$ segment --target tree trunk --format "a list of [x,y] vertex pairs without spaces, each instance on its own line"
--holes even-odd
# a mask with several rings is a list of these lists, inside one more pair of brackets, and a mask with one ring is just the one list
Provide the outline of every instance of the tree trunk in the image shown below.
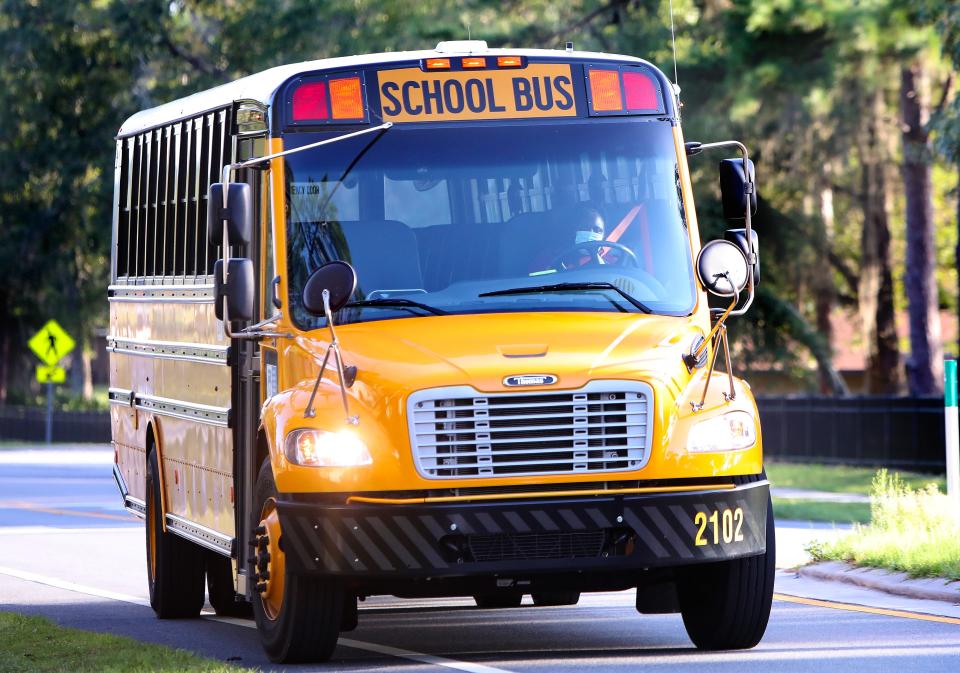
[[861,167],[861,205],[864,215],[861,242],[861,265],[858,292],[860,314],[866,358],[865,371],[865,391],[869,394],[898,394],[902,381],[895,324],[893,284],[890,261],[890,239],[885,169],[884,165],[887,155],[881,136],[880,120],[884,112],[883,90],[878,88],[873,95],[873,106],[866,114],[863,142],[858,143]]
[[911,395],[934,395],[942,392],[943,361],[943,348],[938,307],[934,237],[933,200],[931,178],[931,149],[926,126],[929,118],[928,89],[927,77],[921,59],[901,68],[900,106],[903,149],[903,162],[901,170],[905,194],[906,247],[905,287],[908,304],[911,353],[906,363],[907,381]]
[[[817,330],[824,340],[831,360],[834,355],[831,316],[835,303],[835,289],[831,273],[821,273],[814,276],[816,324]],[[828,181],[824,181],[819,190],[819,211],[822,228],[818,247],[822,259],[829,259],[829,252],[833,237],[834,223],[833,190]],[[819,386],[821,394],[836,394],[836,382],[837,374],[819,367]]]

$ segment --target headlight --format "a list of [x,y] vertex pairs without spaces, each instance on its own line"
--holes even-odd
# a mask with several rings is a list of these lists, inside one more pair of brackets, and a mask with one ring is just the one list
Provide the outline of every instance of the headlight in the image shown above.
[[285,454],[290,461],[299,465],[325,467],[351,467],[372,464],[371,454],[363,442],[352,431],[347,429],[336,432],[312,429],[297,429],[288,434],[285,441]]
[[688,435],[687,448],[688,452],[715,452],[745,449],[754,445],[756,441],[756,427],[753,417],[745,411],[732,411],[717,417],[704,420],[695,424]]

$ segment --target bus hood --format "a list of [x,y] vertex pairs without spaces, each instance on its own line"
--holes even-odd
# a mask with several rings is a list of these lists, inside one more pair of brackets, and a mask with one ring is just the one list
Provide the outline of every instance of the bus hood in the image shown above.
[[399,319],[347,325],[338,330],[346,364],[358,366],[358,381],[384,395],[441,386],[468,385],[486,393],[518,389],[505,384],[506,377],[528,375],[551,375],[557,379],[548,388],[577,388],[594,379],[657,379],[681,388],[688,375],[682,359],[703,329],[696,317],[678,317],[629,314],[571,313],[507,313]]

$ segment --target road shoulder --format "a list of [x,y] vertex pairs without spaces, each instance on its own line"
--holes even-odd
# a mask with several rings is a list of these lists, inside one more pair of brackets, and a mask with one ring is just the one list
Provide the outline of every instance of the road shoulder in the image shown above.
[[803,574],[797,570],[779,570],[776,575],[775,592],[789,596],[856,605],[885,610],[892,610],[960,619],[960,604],[953,602],[904,596],[898,595],[848,582],[831,579],[822,579]]
[[801,576],[819,580],[845,583],[894,595],[914,599],[940,601],[960,606],[960,582],[952,582],[939,578],[911,578],[905,573],[876,568],[862,567],[847,563],[831,561],[812,564],[800,567],[797,571]]

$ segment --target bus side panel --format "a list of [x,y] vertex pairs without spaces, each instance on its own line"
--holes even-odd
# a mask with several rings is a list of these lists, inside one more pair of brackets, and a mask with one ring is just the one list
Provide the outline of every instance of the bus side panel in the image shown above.
[[144,499],[145,464],[148,423],[154,423],[163,464],[164,490],[166,511],[230,537],[234,536],[232,431],[226,426],[230,402],[230,371],[226,359],[226,344],[221,327],[215,318],[212,302],[159,300],[153,301],[111,301],[111,389],[133,391],[135,405],[112,404],[113,433],[120,470],[131,496]]
[[[145,502],[145,459],[146,455],[143,444],[137,437],[137,411],[127,404],[112,404],[110,409],[113,443],[116,454],[116,461],[130,496],[141,502]],[[111,355],[111,371],[113,371],[118,355]],[[112,376],[111,385],[116,385]]]
[[161,430],[165,497],[168,512],[211,529],[228,537],[234,537],[235,529],[232,496],[233,479],[232,432],[227,428],[171,417],[158,417],[156,421]]

